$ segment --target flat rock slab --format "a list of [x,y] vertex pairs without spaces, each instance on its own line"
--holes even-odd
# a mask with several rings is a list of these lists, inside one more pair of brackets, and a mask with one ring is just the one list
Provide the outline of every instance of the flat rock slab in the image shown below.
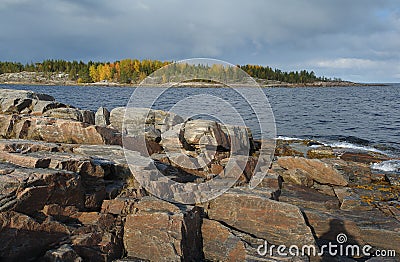
[[295,169],[300,169],[306,172],[311,178],[317,182],[322,184],[326,184],[344,186],[348,185],[348,180],[343,173],[340,172],[331,165],[328,164],[316,159],[308,159],[300,157],[280,157],[277,162],[280,166],[288,170]]
[[296,245],[305,244],[303,245],[315,244],[313,236],[309,227],[307,226],[302,213],[300,209],[293,205],[272,200],[268,196],[259,192],[255,193],[248,189],[242,188],[235,188],[228,191],[224,194],[209,202],[208,206],[206,210],[210,219],[220,221],[231,227],[243,232],[246,232],[259,238],[268,240],[269,243],[291,245]]

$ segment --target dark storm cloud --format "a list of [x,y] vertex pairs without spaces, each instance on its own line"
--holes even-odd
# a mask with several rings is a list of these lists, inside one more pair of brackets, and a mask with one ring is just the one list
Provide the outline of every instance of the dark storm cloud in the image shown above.
[[345,0],[327,1],[315,0],[303,1],[293,0],[271,1],[260,0],[246,1],[232,0],[228,1],[142,0],[117,0],[113,1],[99,0],[0,0],[0,60],[9,60],[27,62],[51,58],[94,60],[112,60],[130,57],[176,60],[192,57],[212,57],[222,59],[232,63],[254,63],[273,66],[287,70],[308,69],[327,76],[335,76],[358,81],[400,81],[400,11],[396,0],[377,1],[373,0]]

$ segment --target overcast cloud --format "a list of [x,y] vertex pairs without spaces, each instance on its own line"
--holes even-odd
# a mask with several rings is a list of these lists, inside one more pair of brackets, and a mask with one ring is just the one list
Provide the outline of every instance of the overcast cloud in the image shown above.
[[313,70],[319,75],[342,78],[348,80],[366,82],[400,82],[400,5],[398,0],[311,0],[307,1],[295,0],[282,0],[278,1],[256,0],[245,1],[231,0],[207,0],[199,1],[175,0],[0,0],[0,60],[27,62],[38,61],[50,58],[72,60],[89,60],[112,61],[125,58],[147,58],[165,60],[178,60],[195,57],[208,57],[221,59],[234,64],[256,64],[267,65],[285,70],[297,70],[304,69]]

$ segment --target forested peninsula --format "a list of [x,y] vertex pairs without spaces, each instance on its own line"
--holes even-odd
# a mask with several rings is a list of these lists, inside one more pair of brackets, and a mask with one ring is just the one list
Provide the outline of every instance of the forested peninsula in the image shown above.
[[[123,59],[123,60],[111,62],[93,62],[54,60],[45,60],[41,62],[24,64],[17,62],[0,62],[0,84],[23,84],[56,85],[77,85],[134,86],[138,84],[154,72],[162,67],[174,63],[171,61],[164,61],[144,59],[145,60],[131,59]],[[237,65],[237,67],[243,70],[256,80],[262,86],[270,87],[277,86],[337,86],[360,85],[336,78],[319,77],[312,71],[310,72],[306,70],[286,72],[279,69],[274,69],[268,66],[252,65]],[[219,75],[230,78],[234,76],[236,70],[227,70],[220,66],[216,65],[202,67],[201,69],[207,74]],[[178,64],[177,72],[187,72],[193,70],[198,70],[199,65],[197,66],[182,64]],[[171,75],[162,75],[162,81],[167,82],[171,81]]]

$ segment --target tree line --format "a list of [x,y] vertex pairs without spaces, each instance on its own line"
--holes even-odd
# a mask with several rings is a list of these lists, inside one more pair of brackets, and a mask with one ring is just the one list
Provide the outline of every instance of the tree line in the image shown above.
[[[86,63],[82,61],[48,60],[41,62],[24,64],[17,62],[0,62],[0,74],[7,73],[15,73],[24,71],[33,72],[40,72],[45,74],[58,73],[63,73],[68,74],[69,79],[81,83],[90,83],[102,81],[117,82],[117,83],[132,84],[139,83],[145,78],[160,68],[171,63],[170,61],[127,59],[113,62],[96,62],[90,61]],[[311,83],[317,81],[332,81],[331,79],[323,77],[317,77],[313,71],[309,72],[305,70],[300,71],[286,72],[266,66],[254,65],[239,65],[236,67],[240,68],[254,78],[292,83]],[[207,73],[211,73],[220,77],[223,83],[225,77],[231,77],[235,70],[228,71],[222,67],[217,67],[213,66],[205,69],[203,65],[181,67],[182,71],[205,72],[205,78]],[[162,76],[163,81],[166,82],[173,80],[168,73]]]

